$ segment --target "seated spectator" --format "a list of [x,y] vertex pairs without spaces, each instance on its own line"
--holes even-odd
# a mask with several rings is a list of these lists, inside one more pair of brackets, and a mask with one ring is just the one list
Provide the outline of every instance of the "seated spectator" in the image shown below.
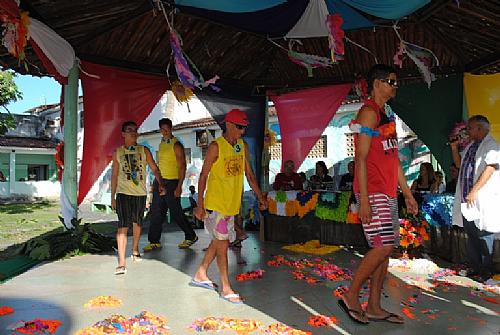
[[436,171],[435,174],[435,182],[432,184],[431,189],[431,193],[435,193],[440,194],[445,192],[446,186],[444,182],[444,180],[443,173],[440,171]]
[[193,224],[194,228],[203,228],[203,221],[198,220],[194,215],[194,211],[197,206],[197,201],[198,195],[197,193],[194,185],[190,185],[189,188],[190,193],[188,198],[191,206],[186,209],[184,209],[184,212],[188,212],[190,217],[192,217]]
[[339,185],[339,190],[344,191],[352,191],[353,187],[354,174],[354,170],[355,164],[354,166],[354,161],[350,161],[348,164],[348,173],[342,175]]
[[449,180],[446,184],[446,187],[445,192],[448,193],[455,193],[457,181],[459,174],[459,170],[454,163],[450,167]]
[[307,190],[309,188],[309,184],[307,180],[307,176],[306,176],[305,172],[300,172],[299,174],[301,178],[302,182],[303,190]]
[[312,188],[316,190],[326,190],[327,188],[328,182],[332,187],[333,179],[329,174],[328,176],[328,169],[324,161],[318,161],[316,164],[316,174],[311,177],[310,180]]
[[193,185],[189,186],[189,188],[190,193],[189,196],[190,206],[192,210],[197,207],[197,201],[198,195],[195,189],[195,187],[196,186]]
[[432,164],[427,162],[425,162],[420,164],[420,172],[418,177],[412,184],[410,189],[414,192],[430,192],[433,184],[436,181],[435,174]]
[[293,160],[287,160],[284,164],[283,172],[276,175],[275,181],[273,185],[273,190],[282,190],[286,191],[293,190],[302,190],[303,186],[302,184],[302,180],[299,174],[295,172],[295,166]]

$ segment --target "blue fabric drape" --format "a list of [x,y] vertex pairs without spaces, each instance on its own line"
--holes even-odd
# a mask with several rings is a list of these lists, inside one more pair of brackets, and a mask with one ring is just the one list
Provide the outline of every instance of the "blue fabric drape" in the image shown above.
[[250,157],[249,161],[258,180],[260,183],[260,174],[263,145],[266,107],[266,97],[247,96],[224,88],[222,92],[214,93],[209,90],[205,90],[201,92],[196,92],[196,95],[224,131],[224,125],[223,121],[226,114],[233,108],[238,108],[244,111],[247,115],[250,123],[243,137],[249,147]]
[[288,0],[237,0],[239,1],[231,0],[175,0],[175,4],[181,6],[185,6],[194,7],[198,8],[223,12],[237,13],[241,13],[258,11],[263,10],[285,3]]
[[351,7],[347,5],[340,0],[325,0],[328,10],[330,14],[340,14],[344,21],[342,28],[344,30],[350,30],[364,28],[368,28],[373,27],[373,23],[370,21],[357,11]]
[[308,4],[309,0],[295,0],[285,2],[282,4],[263,10],[245,13],[230,13],[213,10],[202,9],[188,6],[176,5],[177,8],[182,12],[205,18],[211,21],[228,25],[247,31],[274,37],[283,36],[293,27],[302,15]]
[[371,15],[387,19],[398,19],[412,13],[430,2],[430,0],[339,0],[355,8]]

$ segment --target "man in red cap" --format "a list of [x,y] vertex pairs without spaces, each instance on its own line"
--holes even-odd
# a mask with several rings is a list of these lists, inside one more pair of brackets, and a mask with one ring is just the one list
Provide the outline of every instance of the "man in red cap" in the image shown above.
[[249,162],[249,153],[247,145],[241,138],[249,124],[247,116],[244,112],[238,109],[233,109],[225,117],[225,130],[222,136],[216,139],[209,145],[200,176],[198,187],[198,200],[195,215],[200,220],[204,220],[205,227],[211,236],[212,240],[205,253],[204,259],[191,281],[189,285],[214,290],[217,286],[207,277],[207,270],[216,257],[219,270],[221,283],[220,297],[227,301],[237,304],[242,302],[241,297],[233,291],[229,282],[227,253],[229,241],[235,239],[234,218],[240,211],[243,188],[243,178],[245,174],[249,184],[254,191],[259,202],[261,209],[265,209],[267,205],[266,200],[259,187],[256,178]]

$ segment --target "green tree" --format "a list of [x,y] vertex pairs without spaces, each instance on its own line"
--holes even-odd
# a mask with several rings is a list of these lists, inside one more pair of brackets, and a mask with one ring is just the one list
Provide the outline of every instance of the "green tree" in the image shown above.
[[10,111],[6,107],[9,103],[14,102],[22,98],[22,93],[18,89],[17,85],[14,81],[15,74],[9,71],[0,71],[0,106],[4,108],[9,114],[0,114],[0,135],[4,134],[10,129],[16,126],[15,118],[11,115]]

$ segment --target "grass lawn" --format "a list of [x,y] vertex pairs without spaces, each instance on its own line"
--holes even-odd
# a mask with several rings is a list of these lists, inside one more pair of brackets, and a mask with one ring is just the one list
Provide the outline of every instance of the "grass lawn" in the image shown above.
[[64,229],[58,217],[59,211],[59,202],[41,201],[43,202],[28,204],[9,204],[0,206],[0,251],[1,251],[12,245],[24,242],[34,237],[55,229]]

